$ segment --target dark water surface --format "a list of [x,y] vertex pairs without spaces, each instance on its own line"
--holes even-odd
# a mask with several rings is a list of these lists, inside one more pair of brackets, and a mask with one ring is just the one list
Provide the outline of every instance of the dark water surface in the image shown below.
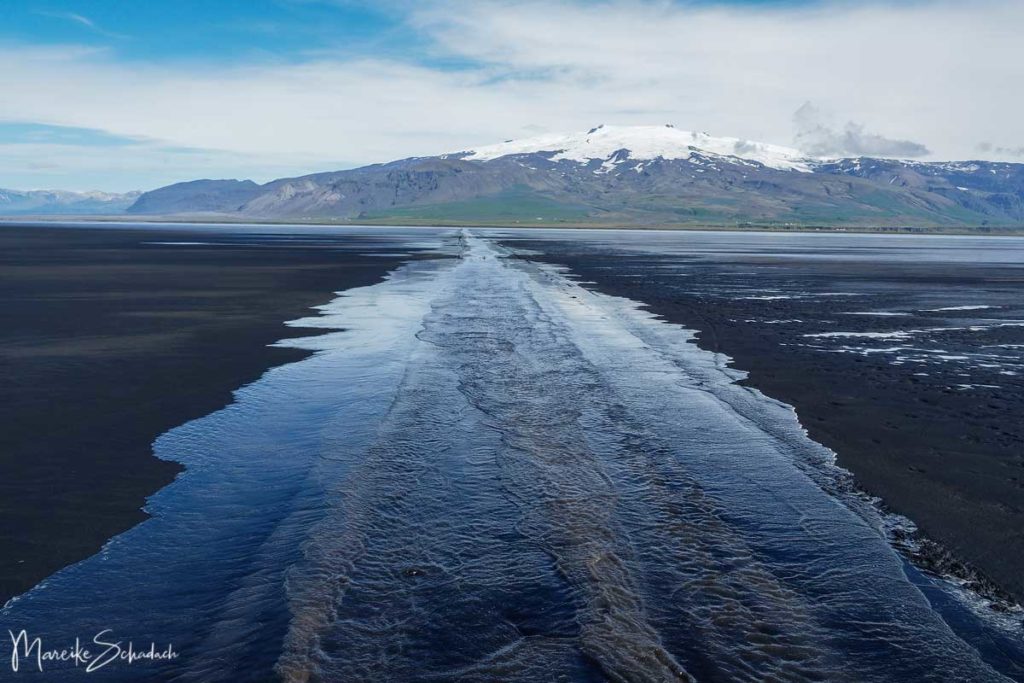
[[[587,291],[557,268],[513,258],[484,231],[409,230],[406,238],[458,258],[409,262],[381,284],[345,292],[317,316],[294,324],[340,331],[281,343],[319,351],[306,360],[278,367],[238,392],[234,405],[164,434],[154,446],[159,457],[184,463],[187,471],[148,502],[153,518],[112,540],[102,553],[56,574],[0,612],[3,627],[39,635],[48,650],[107,629],[139,648],[171,644],[179,656],[169,663],[114,662],[94,673],[48,661],[41,676],[24,660],[15,679],[75,680],[286,681],[450,680],[993,681],[1020,678],[1024,656],[1012,624],[988,616],[950,587],[915,571],[885,540],[885,519],[858,497],[829,493],[841,477],[830,452],[808,438],[790,408],[742,385],[725,357],[697,349],[689,332],[656,319],[630,301]],[[658,235],[648,248],[664,250]]]
[[922,532],[972,567],[951,568],[947,551],[914,538],[912,553],[942,573],[956,573],[973,586],[1024,602],[1024,391],[1024,240],[956,237],[691,233],[591,234],[584,236],[546,232],[525,237],[520,231],[506,243],[532,250],[529,258],[564,265],[598,292],[637,300],[668,321],[697,330],[700,348],[730,356],[734,366],[750,373],[744,382],[794,407],[813,439],[830,447],[864,490],[882,499],[888,508],[911,518]]

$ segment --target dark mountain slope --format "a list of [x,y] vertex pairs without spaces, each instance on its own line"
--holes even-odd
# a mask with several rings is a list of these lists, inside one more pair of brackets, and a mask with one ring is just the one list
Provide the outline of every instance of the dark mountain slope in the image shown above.
[[[557,222],[655,225],[659,224],[897,226],[946,227],[1024,225],[1024,165],[993,162],[929,163],[866,158],[823,161],[801,158],[795,150],[652,127],[594,130],[564,139],[515,142],[452,155],[413,158],[355,169],[276,180],[260,186],[248,181],[198,181],[169,186],[143,195],[128,211],[137,214],[220,213],[246,218],[365,220],[400,219],[478,221],[484,223]],[[692,140],[723,152],[714,152],[688,144]]]

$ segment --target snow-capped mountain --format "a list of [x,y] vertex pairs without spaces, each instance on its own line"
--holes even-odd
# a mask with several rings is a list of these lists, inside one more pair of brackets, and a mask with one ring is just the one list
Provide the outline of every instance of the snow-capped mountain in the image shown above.
[[930,163],[883,159],[817,159],[782,146],[680,130],[669,126],[600,126],[585,132],[540,136],[431,157],[418,157],[354,169],[277,180],[261,185],[249,181],[205,180],[178,184],[145,193],[127,210],[134,214],[197,214],[263,218],[447,224],[572,224],[660,226],[689,225],[748,225],[1024,227],[1024,165],[980,161]]
[[20,191],[0,188],[0,215],[47,215],[60,214],[75,215],[112,214],[121,213],[135,202],[142,193],[137,191],[125,193],[89,192],[75,192],[59,190],[38,190]]
[[[553,152],[552,161],[567,160],[587,162],[597,159],[607,161],[610,166],[634,161],[633,170],[637,168],[636,162],[658,159],[673,160],[689,159],[695,153],[751,161],[770,168],[811,172],[809,161],[799,150],[781,146],[728,137],[714,137],[708,134],[680,130],[671,125],[659,126],[609,126],[601,125],[584,133],[550,134],[481,147],[459,155],[463,159],[474,161],[490,161],[504,156]],[[629,150],[628,156],[617,154],[623,150]]]

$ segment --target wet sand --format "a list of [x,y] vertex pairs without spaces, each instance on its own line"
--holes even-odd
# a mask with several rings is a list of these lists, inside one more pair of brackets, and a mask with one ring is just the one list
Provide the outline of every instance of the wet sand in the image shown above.
[[556,269],[512,259],[487,240],[466,233],[443,248],[457,258],[406,263],[384,282],[340,297],[296,325],[343,331],[287,341],[320,354],[276,368],[238,392],[231,407],[163,433],[154,446],[159,457],[184,464],[187,473],[149,500],[152,519],[120,536],[103,552],[59,573],[0,612],[1,619],[55,644],[103,628],[138,643],[172,644],[180,659],[118,664],[92,675],[69,662],[55,663],[32,680],[267,680],[684,681],[997,681],[1021,678],[1019,641],[964,606],[944,582],[928,580],[906,564],[879,532],[881,516],[861,499],[831,493],[845,476],[830,464],[827,450],[807,438],[790,410],[732,382],[739,375],[690,343],[690,332],[654,320],[632,302],[587,291]]
[[[1024,377],[998,368],[1005,360],[968,367],[958,359],[1001,350],[1001,356],[1019,356],[1024,329],[1014,325],[981,332],[934,332],[926,336],[934,363],[905,359],[896,352],[876,352],[879,348],[923,346],[924,339],[808,338],[804,335],[836,330],[871,334],[875,331],[972,325],[982,316],[1019,319],[1024,298],[1024,269],[1019,265],[913,262],[913,258],[888,262],[830,257],[809,259],[777,249],[739,254],[656,255],[575,240],[510,239],[505,243],[543,252],[525,258],[566,265],[593,289],[646,303],[651,311],[672,322],[697,330],[700,347],[729,355],[735,367],[750,372],[746,383],[794,407],[812,438],[836,451],[839,464],[853,473],[858,487],[883,499],[884,506],[913,520],[925,535],[953,553],[927,542],[915,550],[919,564],[939,572],[957,574],[983,592],[1024,601]],[[852,312],[902,307],[911,312],[892,317],[848,314]],[[992,309],[920,312],[959,304],[992,305]],[[793,292],[825,293],[836,296],[792,296]]]
[[332,300],[334,291],[374,284],[404,259],[409,247],[387,246],[359,236],[282,241],[265,228],[255,236],[236,226],[216,235],[217,244],[158,244],[211,240],[210,233],[167,227],[151,230],[3,226],[0,230],[0,400],[3,407],[0,455],[0,605],[60,568],[94,554],[106,540],[147,518],[141,509],[147,496],[169,483],[179,471],[178,465],[152,457],[151,442],[166,430],[219,409],[231,401],[232,391],[258,378],[266,369],[302,358],[309,352],[267,346],[280,339],[311,333],[284,327],[283,322],[310,314],[308,308]]

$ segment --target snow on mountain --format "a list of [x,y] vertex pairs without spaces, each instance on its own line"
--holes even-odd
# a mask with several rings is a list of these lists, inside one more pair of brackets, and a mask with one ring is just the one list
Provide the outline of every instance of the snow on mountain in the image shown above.
[[259,186],[251,181],[202,180],[179,183],[145,193],[126,210],[131,215],[164,215],[208,213],[264,218],[326,218],[356,221],[494,224],[507,225],[544,221],[553,224],[596,224],[650,226],[776,225],[899,227],[1015,227],[1024,224],[1024,165],[977,161],[940,163],[877,158],[827,159],[806,156],[795,149],[661,126],[628,127],[600,126],[584,133],[538,136],[435,157],[413,157],[365,167],[276,180]]
[[473,161],[486,161],[509,155],[540,153],[555,153],[550,159],[557,161],[564,159],[585,162],[596,159],[605,160],[612,164],[621,163],[627,159],[612,159],[616,152],[624,149],[629,151],[628,161],[662,159],[688,159],[695,153],[736,158],[765,165],[774,169],[811,172],[812,161],[798,150],[776,145],[729,137],[715,137],[708,134],[679,130],[672,126],[601,126],[586,132],[563,134],[550,134],[481,147],[463,153],[462,159]]

